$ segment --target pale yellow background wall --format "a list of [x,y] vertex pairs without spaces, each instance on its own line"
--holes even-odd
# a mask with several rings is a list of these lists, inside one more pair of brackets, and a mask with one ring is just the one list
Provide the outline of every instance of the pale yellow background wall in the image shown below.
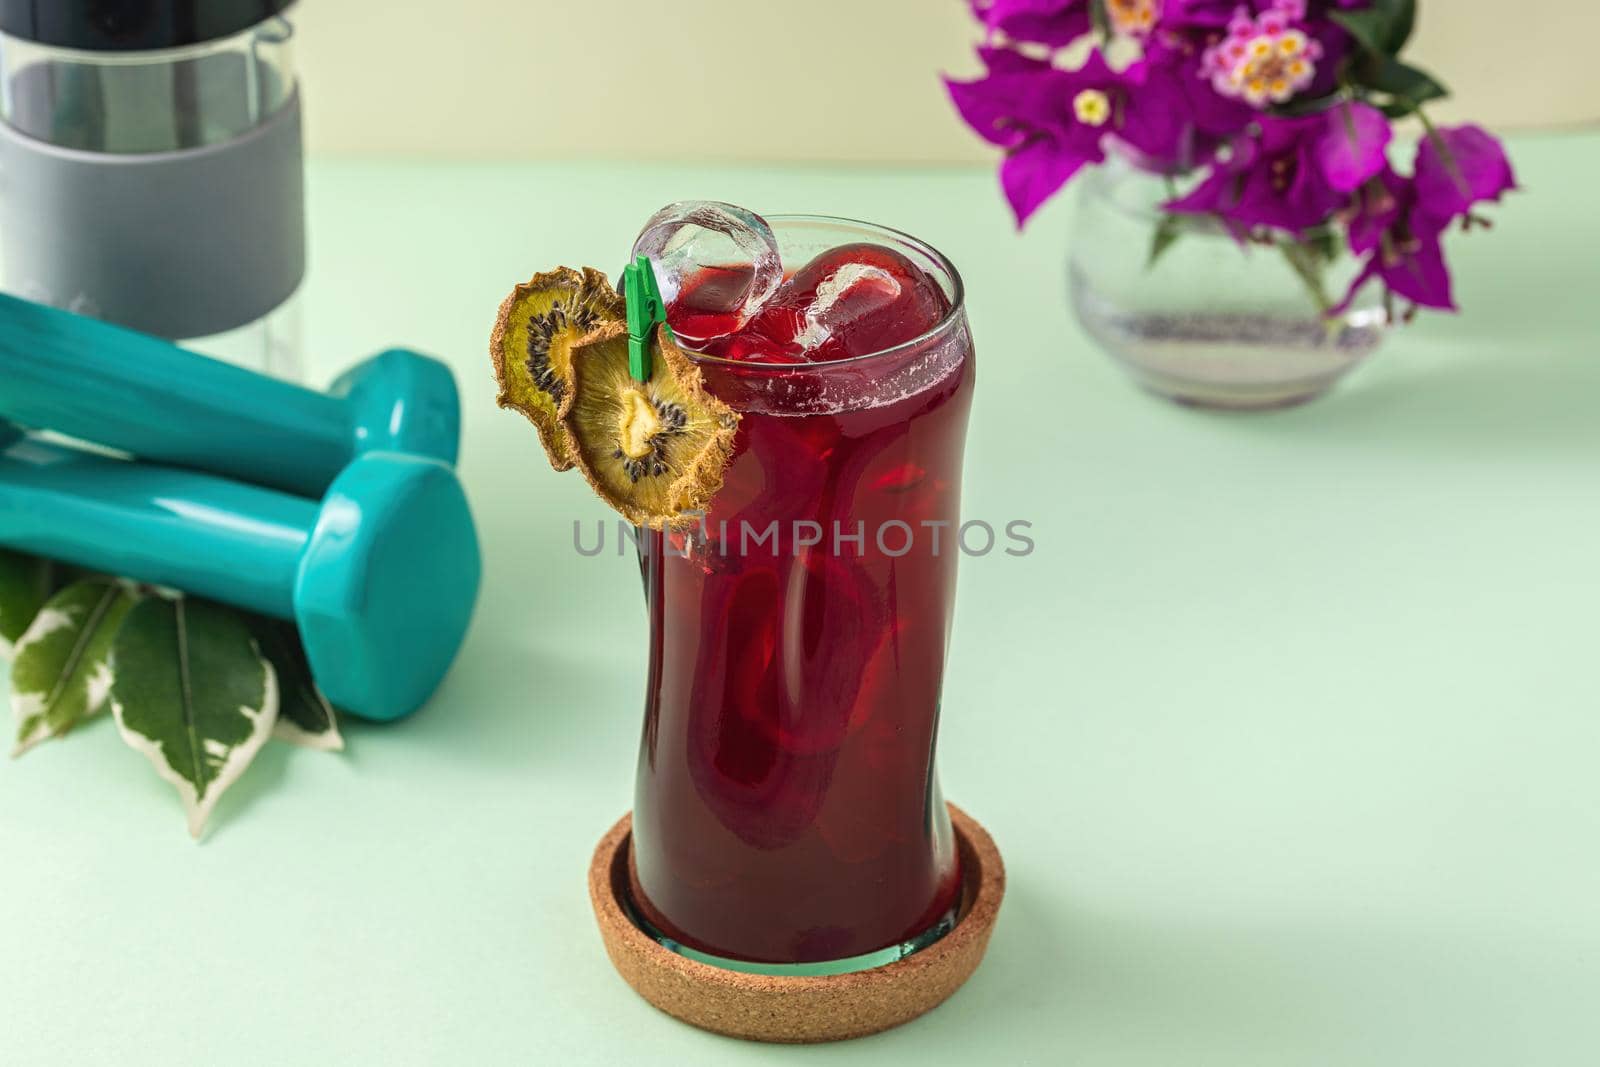
[[[972,73],[975,32],[962,0],[436,0],[303,0],[296,15],[313,153],[464,157],[812,160],[947,162],[985,159],[989,155],[954,119],[936,75]],[[1500,129],[1600,120],[1600,5],[1591,0],[1423,0],[1421,30],[1413,52],[1457,91],[1443,118],[1468,116]]]

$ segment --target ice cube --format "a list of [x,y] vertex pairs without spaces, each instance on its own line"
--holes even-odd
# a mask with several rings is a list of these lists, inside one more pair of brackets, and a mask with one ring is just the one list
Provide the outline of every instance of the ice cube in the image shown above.
[[881,351],[917,337],[935,326],[951,308],[948,298],[931,277],[903,255],[880,245],[858,243],[839,246],[816,257],[779,288],[751,323],[751,331],[813,361],[847,358]]
[[647,221],[634,244],[632,256],[645,255],[651,258],[664,301],[669,305],[669,323],[684,341],[697,347],[710,339],[739,331],[782,283],[782,266],[776,239],[764,218],[736,205],[710,201],[682,201],[665,206]]
[[815,297],[806,314],[806,326],[795,339],[807,352],[819,349],[839,331],[868,316],[888,308],[895,303],[902,293],[902,286],[894,275],[880,267],[854,262],[845,264],[817,285]]

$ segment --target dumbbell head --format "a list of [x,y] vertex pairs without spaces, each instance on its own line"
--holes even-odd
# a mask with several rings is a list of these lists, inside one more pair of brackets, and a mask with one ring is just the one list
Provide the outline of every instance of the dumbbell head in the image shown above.
[[456,476],[442,461],[391,453],[372,453],[356,458],[336,480],[325,495],[295,576],[294,611],[313,674],[331,703],[373,720],[400,718],[421,706],[441,681],[466,634],[480,581],[480,557],[468,504]]
[[141,463],[26,438],[0,450],[0,545],[149,583],[167,586],[297,622],[316,682],[334,704],[363,717],[384,720],[405,716],[425,703],[444,676],[464,637],[478,590],[481,565],[470,511],[454,471],[440,460],[392,453],[367,453],[348,464],[319,501],[182,469]]
[[390,349],[358,364],[341,375],[328,390],[329,395],[346,398],[351,407],[351,428],[355,438],[352,451],[357,454],[374,451],[400,452],[436,458],[452,465],[456,462],[460,432],[460,406],[457,386],[449,368],[436,360],[402,349]]

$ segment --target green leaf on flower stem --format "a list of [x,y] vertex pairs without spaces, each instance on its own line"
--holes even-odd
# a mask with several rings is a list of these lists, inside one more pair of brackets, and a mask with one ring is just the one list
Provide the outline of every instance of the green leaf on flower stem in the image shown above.
[[301,746],[320,750],[340,751],[344,746],[335,711],[315,683],[297,630],[292,623],[255,616],[250,618],[250,625],[261,651],[274,668],[278,681],[280,704],[273,737]]
[[1164,214],[1155,228],[1146,265],[1146,270],[1154,268],[1160,258],[1184,233],[1184,223],[1182,217],[1171,214]]
[[1339,234],[1332,229],[1323,229],[1306,237],[1303,242],[1313,255],[1325,265],[1333,263],[1341,253],[1342,247]]
[[1328,14],[1333,21],[1350,33],[1367,52],[1381,54],[1385,53],[1384,45],[1388,35],[1389,13],[1381,6],[1376,5],[1370,8],[1348,11],[1333,11]]
[[113,674],[110,701],[123,740],[150,759],[159,775],[176,786],[186,809],[190,833],[197,839],[222,793],[240,776],[271,734],[279,707],[276,673],[262,655],[246,622],[236,611],[199,599],[151,597],[135,607],[125,619],[112,646]]
[[1283,104],[1270,107],[1270,113],[1276,116],[1293,118],[1326,112],[1330,107],[1330,96],[1296,96]]
[[1391,57],[1397,55],[1408,41],[1415,27],[1416,13],[1415,0],[1376,0],[1365,9],[1329,12],[1329,17],[1349,32],[1366,51],[1374,55]]
[[51,593],[52,569],[50,562],[0,548],[0,659],[10,659],[16,642],[32,622]]
[[61,735],[103,708],[114,678],[110,658],[115,634],[139,598],[124,584],[107,578],[78,581],[48,598],[17,642],[11,674],[11,701],[17,728],[14,755],[19,755],[45,739]]
[[1385,41],[1386,47],[1390,54],[1397,55],[1401,52],[1414,32],[1416,21],[1416,0],[1390,0],[1389,5],[1393,11]]
[[1359,84],[1370,90],[1391,95],[1395,103],[1415,105],[1449,96],[1449,89],[1425,71],[1388,57],[1378,57],[1357,65],[1352,74]]

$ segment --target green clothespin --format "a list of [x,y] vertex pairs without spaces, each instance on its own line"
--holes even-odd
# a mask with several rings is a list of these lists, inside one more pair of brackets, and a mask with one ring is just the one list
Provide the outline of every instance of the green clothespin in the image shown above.
[[652,263],[647,256],[641,255],[624,269],[623,284],[628,326],[630,374],[636,381],[648,381],[652,370],[649,346],[652,328],[659,324],[671,338],[670,327],[666,325],[666,311]]

